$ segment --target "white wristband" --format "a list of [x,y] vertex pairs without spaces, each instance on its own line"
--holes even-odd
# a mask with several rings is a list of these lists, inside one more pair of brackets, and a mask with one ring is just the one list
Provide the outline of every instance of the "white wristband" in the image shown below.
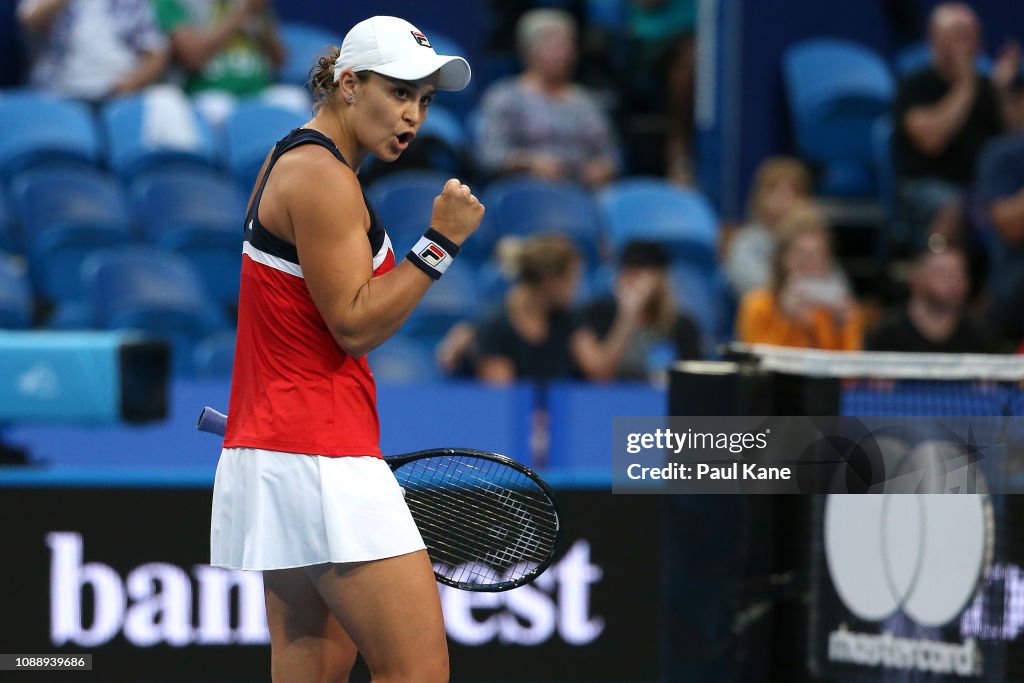
[[442,245],[424,235],[419,240],[412,248],[410,255],[418,259],[425,265],[437,273],[437,277],[444,274],[453,261],[453,255]]

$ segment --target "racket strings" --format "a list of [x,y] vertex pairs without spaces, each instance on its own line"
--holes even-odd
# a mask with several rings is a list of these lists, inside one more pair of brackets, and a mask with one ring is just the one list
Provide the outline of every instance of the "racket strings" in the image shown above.
[[406,501],[426,544],[437,574],[452,585],[500,584],[520,581],[553,555],[557,539],[558,520],[555,508],[546,492],[528,476],[503,463],[468,455],[456,455],[415,460],[398,468],[394,474],[405,489]]
[[[425,525],[434,527],[440,531],[448,531],[454,528],[466,535],[471,534],[489,534],[498,538],[494,525],[499,524],[507,526],[507,521],[492,516],[489,524],[471,519],[461,519],[453,520],[443,512],[437,512],[432,504],[427,504],[423,496],[415,495],[411,497],[407,495],[406,500],[411,510],[415,506],[419,512],[417,520],[422,519]],[[553,543],[555,539],[555,533],[537,528],[531,520],[524,520],[518,524],[523,531],[521,539],[526,537],[535,538],[541,542]],[[473,510],[463,510],[459,514],[473,514]]]
[[521,554],[525,555],[530,547],[537,548],[543,553],[542,546],[555,544],[555,533],[551,530],[543,530],[538,528],[532,517],[516,517],[508,514],[508,510],[503,511],[506,515],[504,517],[478,504],[467,503],[465,495],[461,497],[460,504],[466,509],[459,511],[459,517],[452,517],[444,507],[444,501],[439,502],[432,496],[428,504],[426,497],[414,495],[410,498],[407,493],[407,500],[411,509],[416,506],[419,518],[426,525],[434,527],[438,532],[460,539],[473,538],[473,542],[479,543],[479,536],[486,536],[494,546],[513,541],[516,549],[522,549]]
[[[499,510],[495,510],[495,506],[471,502],[468,496],[474,493],[471,487],[450,484],[451,489],[469,495],[463,495],[458,502],[461,507],[458,517],[452,517],[444,506],[444,501],[438,501],[434,495],[417,491],[411,497],[407,488],[407,501],[411,507],[419,507],[420,518],[426,523],[439,529],[449,528],[458,536],[488,534],[499,540],[511,536],[517,528],[524,530],[520,537],[520,546],[524,537],[535,538],[552,544],[555,539],[554,531],[550,529],[546,530],[538,528],[530,516],[521,511],[515,511],[512,506],[518,504],[507,496],[508,492],[504,492],[505,497],[497,496]],[[498,533],[501,528],[506,529],[504,534]]]
[[[471,493],[477,493],[476,484],[482,485],[498,498],[507,500],[507,507],[496,514],[494,505],[483,506],[474,504],[471,499],[464,499],[459,503],[464,507],[475,511],[482,521],[466,515],[458,521],[484,528],[487,522],[496,523],[506,523],[510,514],[510,508],[514,506],[522,506],[527,509],[519,512],[524,527],[530,525],[528,512],[532,512],[550,515],[553,509],[547,496],[532,480],[501,464],[482,460],[503,470],[507,469],[512,473],[520,476],[512,482],[517,486],[496,487],[494,482],[482,477],[472,477],[476,481],[466,484],[463,469],[453,470],[447,467],[439,469],[428,464],[421,465],[422,469],[432,472],[430,484],[442,483],[445,488]],[[409,465],[395,473],[399,480],[412,486],[425,483],[426,478],[421,477],[415,482],[413,474],[405,472]],[[542,535],[546,533],[552,541],[555,537],[554,526],[548,528],[536,526],[536,531]],[[514,490],[525,490],[535,495],[512,500]],[[534,501],[539,498],[542,504],[537,505]],[[427,458],[416,463],[428,463]]]
[[[540,495],[521,501],[528,506],[535,505],[537,510],[546,511],[551,509],[550,501],[537,484],[531,479],[517,470],[500,463],[472,456],[453,457],[448,455],[443,458],[437,456],[414,461],[415,466],[422,470],[431,472],[435,480],[451,484],[453,480],[487,487],[497,493],[505,492],[517,485],[522,488],[539,493]],[[460,466],[454,471],[451,466],[453,462]],[[509,480],[507,482],[495,482],[497,478]],[[476,461],[483,464],[474,465],[471,461]],[[440,465],[434,461],[445,461]],[[403,476],[412,477],[411,473]],[[493,475],[496,470],[499,476]],[[424,481],[428,477],[421,477]]]

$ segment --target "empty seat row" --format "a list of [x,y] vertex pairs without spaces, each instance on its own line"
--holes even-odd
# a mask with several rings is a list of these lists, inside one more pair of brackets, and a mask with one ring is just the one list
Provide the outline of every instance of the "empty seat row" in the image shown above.
[[81,298],[80,265],[87,255],[100,248],[125,246],[139,239],[180,253],[198,266],[213,299],[221,305],[231,304],[237,297],[242,227],[246,199],[234,182],[212,171],[160,172],[138,176],[126,194],[115,177],[83,165],[57,165],[32,169],[18,174],[9,186],[12,209],[19,229],[8,233],[7,243],[26,255],[35,291],[45,299],[56,302]]
[[160,86],[145,93],[112,100],[104,106],[96,120],[85,105],[29,91],[0,94],[0,131],[0,179],[9,179],[27,169],[56,162],[74,162],[106,167],[125,180],[159,167],[226,168],[247,190],[273,144],[291,129],[303,124],[309,116],[294,110],[256,100],[242,101],[228,117],[220,130],[215,132],[180,91],[168,86]]
[[[126,180],[157,167],[180,166],[191,167],[221,167],[229,171],[246,190],[250,188],[268,152],[279,138],[308,120],[310,112],[259,99],[241,100],[218,128],[214,129],[185,95],[173,86],[155,86],[143,93],[114,99],[104,105],[96,117],[81,103],[27,90],[0,92],[0,130],[6,131],[0,142],[0,181],[26,169],[55,162],[77,162],[106,167]],[[434,106],[420,133],[420,141],[436,139],[453,152],[453,161],[441,160],[440,166],[450,173],[468,144],[461,121],[441,106]]]
[[[192,353],[199,342],[218,332],[231,329],[233,324],[212,298],[197,270],[189,261],[166,249],[152,246],[96,248],[84,256],[78,269],[79,298],[62,303],[57,315],[63,329],[139,329],[170,340],[174,349],[175,367],[180,371],[188,371],[193,367]],[[20,259],[0,254],[0,327],[17,329],[29,327],[32,315],[32,301],[27,275]]]

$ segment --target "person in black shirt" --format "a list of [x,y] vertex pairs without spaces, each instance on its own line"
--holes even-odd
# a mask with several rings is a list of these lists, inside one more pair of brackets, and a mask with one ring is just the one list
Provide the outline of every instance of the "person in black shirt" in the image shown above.
[[1021,49],[1014,43],[1003,50],[989,77],[978,72],[975,63],[980,44],[980,25],[973,11],[964,3],[942,3],[935,8],[929,21],[929,38],[933,59],[931,66],[904,79],[899,86],[893,113],[894,128],[893,143],[894,162],[898,183],[898,214],[919,243],[937,210],[960,200],[965,189],[972,183],[976,160],[983,145],[1004,130],[1003,97],[1019,68]]
[[673,300],[668,272],[669,254],[661,244],[634,240],[624,248],[613,296],[598,299],[585,307],[579,317],[579,325],[571,340],[572,353],[584,377],[593,380],[648,380],[671,359],[700,359],[700,332],[692,320],[678,311]]
[[476,376],[484,381],[501,384],[520,379],[547,381],[579,376],[569,349],[569,342],[575,327],[571,306],[581,274],[582,258],[571,240],[561,235],[541,235],[528,238],[521,244],[506,243],[504,257],[516,274],[516,282],[507,293],[503,307],[480,325],[476,333]]
[[967,260],[962,250],[948,246],[941,250],[925,249],[919,256],[910,280],[911,296],[904,310],[893,318],[883,323],[877,331],[868,337],[865,349],[875,351],[965,353],[989,353],[994,351],[991,342],[966,316],[965,309],[969,287]]

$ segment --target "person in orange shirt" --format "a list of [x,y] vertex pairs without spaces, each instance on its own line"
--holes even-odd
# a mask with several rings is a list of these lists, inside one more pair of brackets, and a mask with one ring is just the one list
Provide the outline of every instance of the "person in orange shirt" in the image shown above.
[[833,261],[829,232],[823,216],[813,206],[805,205],[794,209],[779,227],[779,239],[772,263],[772,280],[768,286],[750,291],[742,298],[737,319],[737,337],[740,342],[831,350],[856,350],[861,348],[863,333],[863,318],[850,292],[846,278]]

